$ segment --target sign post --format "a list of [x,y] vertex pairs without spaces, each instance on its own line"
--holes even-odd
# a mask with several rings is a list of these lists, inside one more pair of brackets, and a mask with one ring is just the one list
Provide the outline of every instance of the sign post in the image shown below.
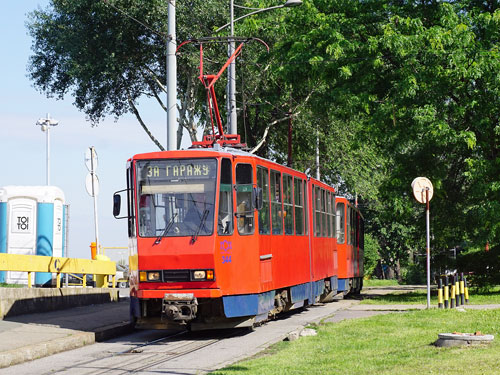
[[98,159],[96,151],[93,146],[87,149],[85,156],[85,161],[87,168],[89,172],[86,177],[86,184],[85,182],[87,193],[93,198],[94,208],[95,234],[95,238],[97,254],[101,253],[100,252],[98,229],[97,201],[97,196],[99,192],[99,183],[98,178],[95,172],[98,163]]
[[426,246],[427,268],[427,309],[431,308],[430,307],[430,203],[429,203],[432,198],[433,194],[433,186],[431,182],[428,178],[424,177],[416,177],[411,184],[413,192],[415,198],[419,203],[426,204]]

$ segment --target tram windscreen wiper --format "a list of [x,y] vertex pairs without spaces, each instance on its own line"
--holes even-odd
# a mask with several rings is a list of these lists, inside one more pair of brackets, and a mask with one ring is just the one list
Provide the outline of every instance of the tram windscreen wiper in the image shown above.
[[177,216],[177,213],[175,213],[171,218],[165,227],[165,228],[161,234],[157,237],[154,243],[155,245],[159,244],[164,236],[166,236],[166,235],[172,226],[174,222],[174,220]]
[[191,240],[191,244],[194,244],[196,241],[200,231],[206,220],[208,216],[209,212],[208,208],[203,211],[202,219],[201,217],[200,223],[195,233],[194,235],[193,233]]

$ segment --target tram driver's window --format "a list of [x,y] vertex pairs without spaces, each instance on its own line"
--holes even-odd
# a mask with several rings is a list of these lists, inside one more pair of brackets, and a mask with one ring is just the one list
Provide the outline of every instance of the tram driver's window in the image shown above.
[[221,162],[220,189],[218,216],[218,235],[227,235],[233,233],[233,214],[232,181],[232,167],[230,159],[224,158]]
[[254,208],[252,203],[253,181],[253,167],[249,164],[237,164],[236,169],[236,196],[237,214],[236,212],[238,232],[243,235],[252,234],[254,233]]

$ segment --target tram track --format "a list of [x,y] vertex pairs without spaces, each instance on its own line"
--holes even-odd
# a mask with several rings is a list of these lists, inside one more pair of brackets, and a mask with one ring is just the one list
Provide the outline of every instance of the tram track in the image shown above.
[[117,375],[142,372],[168,362],[208,347],[228,338],[241,335],[242,330],[229,330],[222,332],[209,331],[211,333],[203,332],[196,332],[182,331],[140,344],[119,352],[106,354],[90,360],[79,362],[55,371],[51,371],[45,374],[90,374],[94,375],[107,374]]

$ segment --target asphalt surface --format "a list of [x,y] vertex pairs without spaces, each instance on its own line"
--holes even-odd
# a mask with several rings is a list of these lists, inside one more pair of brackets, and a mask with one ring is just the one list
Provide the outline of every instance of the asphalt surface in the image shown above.
[[[129,322],[129,302],[127,298],[122,301],[74,308],[60,311],[26,315],[0,320],[0,368],[4,368],[47,356],[103,341],[131,332],[132,328]],[[313,307],[293,319],[301,320],[297,323],[303,327],[310,323],[329,322],[336,322],[347,319],[366,317],[378,314],[417,309],[425,309],[426,305],[360,305],[358,300],[350,299]],[[266,346],[284,339],[291,331],[296,330],[296,326],[292,327],[284,319],[276,325],[277,329],[273,333],[270,329],[260,331],[273,336],[265,339]],[[266,348],[258,346],[254,352],[235,353],[222,363],[204,364],[210,368],[220,368],[257,353]],[[402,290],[391,288],[389,289],[364,289],[363,294],[385,294]],[[500,305],[467,305],[467,309],[481,309],[500,308]],[[234,346],[229,345],[227,350],[234,350]],[[179,371],[182,364],[179,362]],[[203,369],[192,369],[198,371]]]

